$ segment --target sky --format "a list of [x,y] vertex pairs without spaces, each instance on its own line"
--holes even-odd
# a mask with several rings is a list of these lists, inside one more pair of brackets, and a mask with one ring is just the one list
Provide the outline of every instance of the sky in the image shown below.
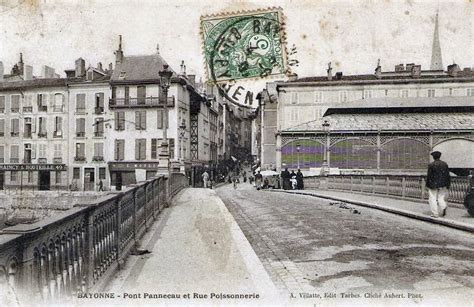
[[[343,71],[344,75],[373,73],[379,57],[383,71],[393,70],[395,63],[420,63],[423,69],[429,69],[436,11],[439,9],[440,36],[444,67],[454,62],[463,67],[474,67],[474,0],[431,1],[372,0],[340,1],[318,0],[251,0],[192,1],[180,0],[169,1],[105,0],[62,1],[50,0],[0,0],[0,59],[4,64],[6,74],[18,60],[18,53],[23,52],[25,64],[33,65],[35,75],[41,74],[41,65],[51,66],[64,77],[64,69],[74,68],[74,60],[81,57],[94,66],[101,61],[105,68],[109,62],[113,62],[119,34],[123,36],[124,55],[154,54],[159,43],[160,53],[175,70],[179,71],[179,65],[183,59],[187,67],[187,72],[204,78],[204,62],[202,54],[199,22],[202,15],[270,7],[275,6],[281,7],[286,18],[287,46],[296,46],[297,52],[293,57],[299,61],[299,67],[293,67],[293,71],[302,77],[326,74],[327,62],[333,62],[333,71]],[[249,87],[262,88],[267,80],[249,83]]]

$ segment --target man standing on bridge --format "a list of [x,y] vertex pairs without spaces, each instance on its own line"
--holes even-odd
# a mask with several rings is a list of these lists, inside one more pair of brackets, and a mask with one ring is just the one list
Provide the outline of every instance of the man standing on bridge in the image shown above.
[[435,151],[430,154],[433,156],[434,161],[429,164],[426,183],[426,187],[428,188],[429,198],[429,202],[432,214],[430,215],[433,217],[442,217],[446,215],[447,206],[445,197],[446,198],[451,181],[450,179],[449,168],[446,162],[440,160],[441,152]]

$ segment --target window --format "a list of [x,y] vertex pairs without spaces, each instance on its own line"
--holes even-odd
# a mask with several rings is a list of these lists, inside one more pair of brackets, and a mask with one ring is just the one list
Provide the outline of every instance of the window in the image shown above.
[[62,117],[60,116],[56,116],[55,118],[55,122],[54,137],[61,137],[62,135]]
[[73,179],[80,179],[80,168],[76,167],[74,167],[73,170]]
[[145,160],[146,158],[146,139],[136,139],[135,142],[135,159],[138,160]]
[[13,118],[15,119],[11,119],[11,136],[19,136],[19,119],[17,118]]
[[24,159],[23,163],[31,163],[32,154],[32,145],[30,144],[24,144]]
[[103,137],[104,135],[104,119],[102,118],[97,118],[95,119],[94,130],[94,136],[97,137]]
[[61,171],[56,171],[55,174],[55,184],[61,184],[61,175],[62,177]]
[[5,121],[4,119],[0,119],[0,137],[4,136],[5,130]]
[[53,111],[56,112],[63,112],[64,98],[64,97],[62,94],[58,93],[54,95],[54,104]]
[[94,143],[94,155],[93,160],[96,161],[103,161],[103,143]]
[[125,112],[121,111],[117,111],[119,112],[115,112],[115,130],[121,131],[125,130]]
[[0,96],[0,113],[4,113],[5,109],[5,96]]
[[27,175],[28,177],[27,179],[28,183],[32,183],[33,181],[33,171],[28,171]]
[[11,145],[10,150],[10,163],[19,163],[19,145]]
[[298,109],[291,109],[290,116],[290,121],[294,121],[293,122],[298,120]]
[[104,179],[105,181],[106,177],[106,168],[104,167],[100,167],[99,170],[99,179]]
[[75,161],[85,161],[85,144],[83,143],[76,143],[76,150]]
[[55,160],[57,158],[61,159],[62,157],[62,144],[60,143],[56,143],[58,144],[54,144],[54,156]]
[[128,105],[130,101],[130,93],[129,89],[130,90],[128,86],[125,86],[124,89],[124,104],[127,104]]
[[434,94],[436,94],[435,89],[428,89],[427,92],[427,96],[429,97],[433,97],[437,96]]
[[84,113],[85,111],[85,98],[86,98],[85,94],[76,94],[76,112],[79,113]]
[[153,138],[152,140],[151,138],[151,159],[157,159],[157,156],[160,144],[160,139]]
[[47,144],[39,144],[38,147],[38,156],[41,160],[41,158],[46,158],[47,156]]
[[85,135],[85,118],[77,118],[76,121],[76,136],[79,137],[84,137]]
[[[466,91],[466,95],[469,96],[474,96],[474,88],[467,88]],[[1,104],[0,106],[1,108]]]
[[373,97],[373,93],[372,90],[364,90],[363,95],[363,99],[369,99]]
[[14,113],[18,113],[20,108],[20,95],[11,95],[11,112]]
[[31,138],[32,136],[32,118],[28,117],[25,117],[24,120],[24,138]]
[[404,89],[406,90],[401,90],[400,93],[400,97],[405,98],[409,97],[409,93],[408,90]]
[[121,139],[117,139],[116,141],[115,139],[115,152],[114,156],[116,161],[124,160],[124,152],[125,140]]
[[157,128],[159,129],[163,129],[163,127],[165,124],[167,129],[168,127],[168,119],[169,115],[163,110],[161,109],[157,111]]
[[348,100],[348,92],[346,91],[340,91],[339,94],[339,102],[347,102]]
[[137,103],[140,104],[145,104],[146,102],[146,87],[144,86],[137,86]]
[[292,92],[291,95],[291,104],[297,104],[298,102],[298,93],[296,92]]
[[10,181],[12,182],[16,182],[18,178],[18,171],[11,171],[10,174]]
[[317,103],[322,103],[323,101],[323,93],[319,91],[315,91],[317,92],[314,92],[314,102]]
[[95,96],[95,113],[98,114],[102,114],[104,111],[104,93],[96,93]]
[[135,114],[135,126],[136,130],[145,130],[146,128],[146,111],[136,111]]
[[32,112],[33,110],[32,105],[33,99],[33,95],[25,95],[24,99],[23,112]]
[[5,163],[4,156],[4,146],[2,145],[0,145],[0,163]]
[[47,136],[47,118],[45,117],[39,117],[39,126],[38,137],[41,138],[46,138]]
[[388,92],[389,92],[386,88],[385,92],[385,96],[388,96]]
[[452,96],[453,94],[453,88],[449,88],[449,96]]
[[48,103],[47,99],[47,95],[43,94],[39,94],[38,93],[37,98],[38,111],[42,111],[46,112],[47,110],[47,103]]

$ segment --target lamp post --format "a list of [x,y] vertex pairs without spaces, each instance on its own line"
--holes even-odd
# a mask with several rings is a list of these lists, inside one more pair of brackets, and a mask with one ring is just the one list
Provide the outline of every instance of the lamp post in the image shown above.
[[183,147],[183,139],[185,135],[186,131],[186,125],[184,122],[179,126],[180,136],[180,157],[183,161],[184,162]]
[[163,129],[163,140],[161,145],[161,149],[159,162],[158,173],[161,174],[165,174],[169,175],[169,161],[170,159],[168,150],[167,129],[169,122],[167,99],[168,97],[168,90],[170,86],[172,71],[168,70],[169,65],[163,64],[163,70],[159,71],[160,81],[160,85],[163,91],[164,101],[164,113],[165,121]]
[[299,155],[300,151],[300,144],[298,143],[296,144],[297,156],[297,168],[300,169],[300,159]]
[[330,140],[329,136],[330,122],[329,124],[328,120],[325,120],[322,125],[322,128],[326,135],[326,145],[324,146],[324,150],[323,163],[321,168],[321,172],[324,176],[326,174],[326,170],[329,168],[328,159],[328,151],[330,144]]

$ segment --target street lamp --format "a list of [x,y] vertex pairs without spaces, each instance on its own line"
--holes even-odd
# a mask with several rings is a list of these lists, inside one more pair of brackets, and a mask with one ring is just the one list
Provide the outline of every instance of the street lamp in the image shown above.
[[171,81],[171,77],[173,72],[167,68],[170,67],[166,64],[163,65],[163,70],[159,71],[160,81],[160,85],[163,91],[164,109],[165,123],[163,129],[163,140],[161,146],[160,156],[158,170],[158,174],[165,174],[170,175],[170,158],[168,148],[167,132],[167,128],[169,124],[168,107],[168,90],[170,86]]
[[321,172],[324,176],[326,174],[326,170],[329,168],[328,161],[328,151],[330,144],[329,132],[330,130],[330,123],[327,121],[329,120],[324,120],[324,122],[322,124],[322,128],[326,135],[326,144],[324,148],[324,152],[323,163],[321,168]]
[[183,139],[185,135],[186,131],[186,125],[184,121],[184,119],[182,123],[179,127],[180,135],[180,158],[184,161],[183,149],[183,145],[184,141]]
[[299,155],[300,151],[300,144],[298,143],[296,144],[297,156],[297,167],[299,170],[300,166],[300,159]]

